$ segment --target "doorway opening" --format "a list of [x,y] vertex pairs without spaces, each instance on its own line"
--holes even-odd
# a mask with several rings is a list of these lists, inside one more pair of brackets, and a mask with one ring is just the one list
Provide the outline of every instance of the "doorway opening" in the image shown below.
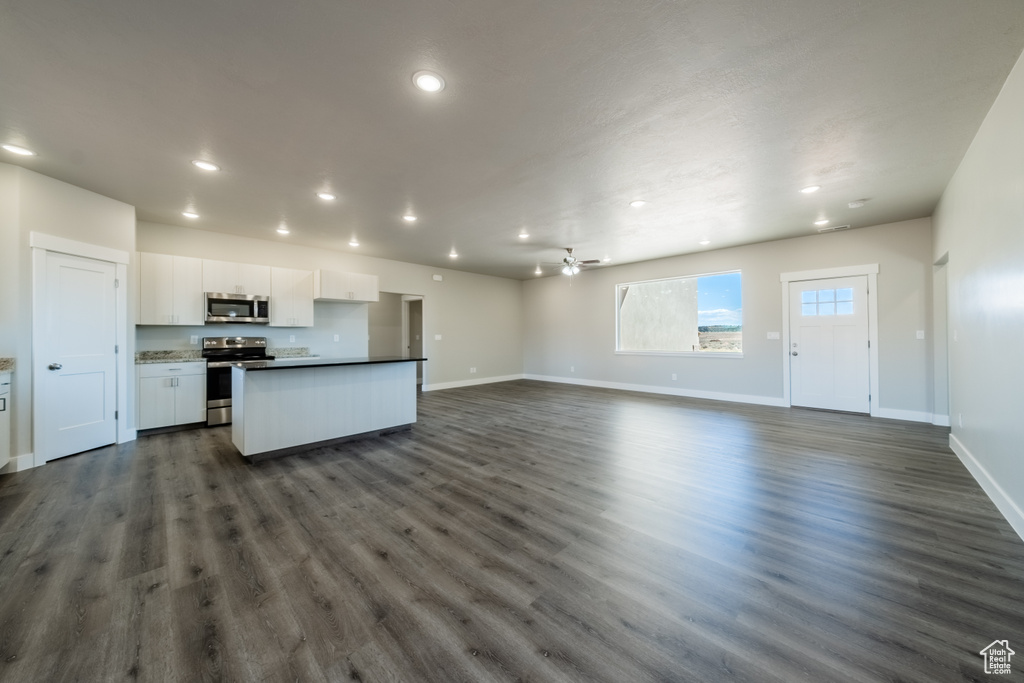
[[[423,295],[381,292],[379,301],[369,306],[368,320],[369,334],[368,352],[370,356],[422,357],[424,352],[423,327]],[[417,385],[423,385],[424,370],[422,362],[417,362]]]

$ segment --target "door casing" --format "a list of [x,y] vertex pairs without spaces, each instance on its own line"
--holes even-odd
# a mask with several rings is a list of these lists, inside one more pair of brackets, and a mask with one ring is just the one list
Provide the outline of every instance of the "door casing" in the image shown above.
[[867,275],[868,285],[867,299],[868,303],[868,332],[870,345],[869,356],[870,416],[878,416],[880,400],[878,377],[878,342],[877,277],[879,267],[877,263],[842,267],[781,273],[780,278],[782,290],[783,316],[782,325],[783,389],[785,405],[791,406],[791,394],[790,317],[792,313],[790,309],[790,283],[804,281]]
[[[129,262],[129,252],[82,242],[38,232],[31,232],[30,237],[33,270],[32,333],[33,358],[42,353],[39,341],[43,336],[42,295],[46,288],[47,268],[47,252],[54,252],[114,263],[118,286],[115,293],[116,342],[119,350],[116,361],[117,420],[116,433],[117,444],[135,439],[135,430],[128,426],[132,423],[128,408],[129,357],[131,353],[128,343],[127,267]],[[34,419],[45,407],[40,404],[40,393],[33,390],[32,408],[33,412],[32,430],[33,442],[32,466],[40,466],[46,462],[48,453],[48,440],[40,420]],[[37,384],[33,376],[33,387]]]

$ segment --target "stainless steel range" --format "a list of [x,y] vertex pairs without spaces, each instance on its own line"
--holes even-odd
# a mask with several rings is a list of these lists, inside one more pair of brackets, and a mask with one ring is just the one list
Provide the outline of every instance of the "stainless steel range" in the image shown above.
[[207,361],[207,426],[231,423],[231,367],[237,364],[252,365],[275,359],[266,353],[267,341],[265,337],[209,337],[203,339],[202,355]]

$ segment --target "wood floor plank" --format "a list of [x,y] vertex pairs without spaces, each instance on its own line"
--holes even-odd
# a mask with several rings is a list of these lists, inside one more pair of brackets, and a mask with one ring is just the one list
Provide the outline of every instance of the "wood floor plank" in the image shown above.
[[863,416],[717,402],[525,381],[423,393],[413,429],[252,464],[237,454],[227,426],[158,434],[0,477],[0,680],[289,681],[716,681],[983,681],[981,649],[996,638],[1024,645],[1024,545],[949,448],[948,429]]

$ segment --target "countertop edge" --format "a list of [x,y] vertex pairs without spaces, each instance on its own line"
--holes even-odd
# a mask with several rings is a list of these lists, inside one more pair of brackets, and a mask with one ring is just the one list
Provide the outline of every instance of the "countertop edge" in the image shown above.
[[279,364],[275,361],[269,361],[264,365],[236,366],[248,372],[293,369],[302,368],[381,364],[394,363],[426,361],[425,357],[408,358],[388,357],[367,357],[365,358],[330,359],[322,358],[308,361],[286,360]]

